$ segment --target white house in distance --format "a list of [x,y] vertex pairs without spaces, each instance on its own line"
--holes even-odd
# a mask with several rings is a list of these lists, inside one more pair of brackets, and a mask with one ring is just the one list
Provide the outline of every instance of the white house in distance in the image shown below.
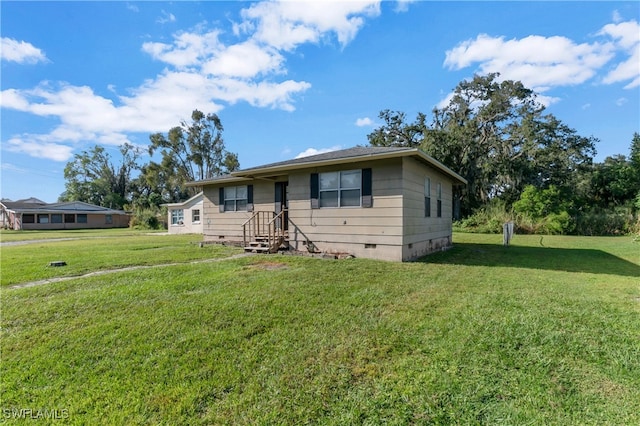
[[353,255],[357,257],[399,261],[412,260],[450,246],[452,242],[453,187],[466,184],[467,180],[418,149],[394,147],[356,147],[240,170],[220,177],[188,183],[188,187],[203,187],[203,240],[243,244],[246,250],[274,252],[284,247],[300,251]]
[[162,205],[167,206],[167,215],[168,232],[171,234],[203,234],[203,191],[185,201],[178,203],[168,203]]

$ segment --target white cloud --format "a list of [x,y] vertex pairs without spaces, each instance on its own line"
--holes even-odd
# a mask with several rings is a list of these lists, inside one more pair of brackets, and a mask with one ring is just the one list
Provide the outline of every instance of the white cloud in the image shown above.
[[338,145],[337,145],[327,148],[315,149],[317,148],[309,148],[302,152],[298,154],[295,158],[301,158],[319,154],[335,151],[342,149],[342,146]]
[[6,37],[2,37],[0,43],[0,51],[1,59],[4,61],[16,62],[22,64],[34,64],[40,62],[49,62],[42,50],[25,41],[18,41],[14,39]]
[[161,10],[162,16],[157,19],[156,22],[160,24],[170,23],[171,22],[175,22],[176,20],[176,16],[171,13],[165,11],[165,10]]
[[616,102],[615,102],[617,106],[623,106],[628,103],[628,99],[624,98],[621,98],[617,99]]
[[145,42],[142,47],[143,51],[151,55],[154,59],[162,61],[179,69],[183,69],[187,67],[200,65],[206,59],[218,51],[223,47],[218,38],[220,33],[219,29],[200,34],[193,32],[181,32],[173,35],[174,41],[170,44],[155,42]]
[[640,87],[640,24],[636,21],[629,21],[616,24],[608,24],[597,34],[607,36],[612,38],[620,50],[627,54],[628,58],[620,63],[603,78],[603,83],[608,84],[630,81],[624,88],[629,89]]
[[409,9],[409,5],[412,3],[416,2],[418,0],[397,0],[396,6],[394,10],[397,13],[403,13],[408,11]]
[[356,126],[360,127],[364,127],[373,126],[374,124],[373,120],[368,117],[363,117],[365,118],[358,118],[355,123]]
[[41,141],[36,138],[32,139],[28,134],[23,138],[14,137],[8,140],[7,150],[12,152],[23,153],[33,157],[48,159],[56,161],[68,161],[72,156],[72,147],[65,145]]
[[[1,92],[0,102],[3,107],[60,121],[48,134],[14,135],[10,149],[31,155],[64,161],[78,144],[91,143],[118,145],[129,141],[128,132],[164,132],[189,116],[194,108],[214,114],[228,104],[244,102],[256,107],[294,111],[296,98],[312,87],[309,82],[282,78],[287,72],[284,54],[303,43],[315,43],[334,36],[342,47],[352,40],[368,18],[380,15],[379,1],[345,2],[270,2],[252,3],[241,12],[242,22],[232,25],[237,42],[229,43],[220,41],[221,28],[206,28],[202,23],[192,30],[176,32],[169,42],[150,41],[142,44],[141,51],[168,65],[161,73],[120,94],[114,85],[107,85],[108,97],[100,95],[91,87],[62,82],[44,82],[31,89],[7,89]],[[47,59],[39,50],[24,43],[22,60],[33,58]],[[175,22],[175,15],[163,11],[162,22]]]
[[628,82],[625,88],[630,89],[640,86],[640,27],[637,21],[619,22],[620,18],[619,14],[614,14],[614,19],[617,23],[605,25],[596,35],[602,39],[591,43],[578,44],[568,38],[559,36],[547,37],[533,35],[520,39],[505,40],[504,37],[492,37],[482,33],[475,38],[462,42],[447,52],[444,64],[449,69],[458,70],[477,64],[480,74],[496,72],[500,74],[500,79],[521,81],[526,86],[540,93],[547,91],[554,87],[581,84],[595,78],[609,64],[621,55],[627,55],[626,59],[616,63],[601,81],[606,84]]
[[568,38],[557,36],[550,37],[530,36],[520,39],[506,40],[502,37],[492,37],[482,33],[473,40],[467,40],[447,52],[444,65],[451,69],[462,69],[478,63],[481,74],[496,72],[500,73],[502,79],[520,81],[528,87],[540,92],[554,86],[573,85],[581,84],[593,77],[600,68],[614,57],[614,49],[611,43],[576,44]]
[[236,26],[235,31],[254,31],[253,38],[260,42],[282,50],[291,50],[302,43],[318,43],[323,37],[334,35],[342,46],[348,44],[362,27],[366,18],[377,17],[380,13],[380,1],[324,1],[308,2],[304,1],[266,2],[257,3],[242,11],[243,23]]
[[209,75],[226,76],[245,78],[252,78],[262,74],[279,74],[284,73],[282,66],[284,62],[284,58],[275,49],[258,46],[254,41],[248,41],[221,49],[213,55],[213,58],[203,64],[202,69],[204,73]]

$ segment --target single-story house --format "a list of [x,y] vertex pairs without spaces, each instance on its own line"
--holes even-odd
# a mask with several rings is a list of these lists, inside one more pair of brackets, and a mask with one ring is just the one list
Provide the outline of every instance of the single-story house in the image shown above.
[[355,147],[241,170],[215,178],[187,183],[203,189],[203,233],[205,241],[233,242],[243,244],[247,250],[273,252],[284,246],[301,251],[351,255],[359,257],[398,261],[412,260],[452,245],[453,189],[455,185],[465,185],[467,180],[418,149],[394,147]]
[[203,193],[201,192],[181,203],[168,203],[162,205],[167,207],[167,218],[168,230],[170,234],[203,234],[202,218],[203,210]]
[[129,214],[121,210],[116,210],[81,202],[46,203],[36,198],[31,198],[16,201],[2,200],[0,204],[0,217],[4,228],[16,230],[41,230],[97,228],[120,228],[129,226]]

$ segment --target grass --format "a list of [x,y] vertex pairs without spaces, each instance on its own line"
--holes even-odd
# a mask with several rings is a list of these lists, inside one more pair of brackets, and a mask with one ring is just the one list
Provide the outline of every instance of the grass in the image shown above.
[[102,236],[107,237],[145,235],[151,233],[160,233],[160,231],[149,231],[147,230],[141,231],[128,228],[113,228],[109,229],[87,229],[65,230],[24,230],[16,231],[12,230],[0,229],[0,242],[11,242],[35,240],[46,239],[71,238],[78,239],[82,238],[87,239],[91,239]]
[[[199,247],[196,243],[202,240],[202,235],[149,235],[142,233],[126,234],[96,233],[93,239],[89,237],[90,233],[84,231],[85,239],[80,240],[76,239],[61,241],[38,241],[29,244],[3,247],[0,259],[0,282],[3,286],[64,276],[76,276],[95,271],[123,268],[133,266],[186,262],[227,256],[240,251],[236,248],[210,245]],[[68,266],[60,267],[48,267],[50,262],[60,260],[66,262]]]
[[358,259],[335,261],[284,256],[258,256],[213,263],[165,267],[106,275],[29,288],[2,290],[2,340],[1,409],[66,409],[68,424],[475,424],[640,424],[640,281],[639,245],[628,238],[545,237],[541,246],[538,237],[516,236],[513,247],[504,248],[494,235],[455,234],[455,248],[415,263],[403,264]]

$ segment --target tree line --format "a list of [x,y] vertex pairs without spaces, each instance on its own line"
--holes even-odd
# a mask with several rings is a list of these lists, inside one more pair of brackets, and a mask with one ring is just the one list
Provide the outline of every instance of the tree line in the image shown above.
[[[459,83],[446,106],[433,109],[431,122],[427,124],[427,115],[420,112],[412,122],[403,111],[383,110],[378,116],[384,123],[367,136],[370,145],[419,148],[465,178],[469,185],[454,188],[454,216],[457,228],[489,232],[500,232],[504,221],[515,221],[519,232],[568,233],[599,235],[640,231],[640,134],[636,133],[631,138],[629,157],[621,154],[606,158],[602,163],[594,163],[597,138],[582,136],[551,114],[537,101],[535,93],[516,80],[499,81],[499,74],[493,73]],[[128,143],[120,148],[121,157],[118,165],[100,145],[76,155],[65,167],[66,190],[60,197],[61,201],[79,200],[108,207],[149,213],[140,222],[150,221],[161,204],[182,201],[194,194],[194,189],[185,187],[186,182],[210,178],[239,169],[238,155],[226,150],[222,136],[223,127],[219,116],[194,110],[189,123],[183,121],[166,134],[151,134],[148,154],[161,153],[161,161],[139,165],[141,151]]]
[[414,121],[409,121],[404,112],[384,110],[378,116],[385,123],[368,135],[369,144],[376,146],[417,147],[458,173],[468,181],[468,186],[456,188],[457,203],[454,213],[460,227],[485,231],[501,231],[503,221],[514,220],[520,231],[554,233],[609,234],[639,231],[638,212],[640,208],[640,135],[636,132],[631,139],[630,156],[620,155],[608,157],[601,163],[594,163],[597,139],[582,136],[551,114],[536,100],[536,94],[518,81],[498,81],[499,74],[494,73],[458,83],[447,106],[433,109],[432,123],[427,123],[427,115],[419,113]]
[[140,148],[128,143],[120,146],[120,159],[113,159],[103,147],[97,145],[74,156],[64,169],[65,185],[65,192],[59,196],[59,201],[82,201],[115,209],[126,209],[134,212],[133,224],[149,227],[157,227],[157,216],[162,204],[182,201],[196,194],[196,189],[186,187],[185,182],[207,179],[239,169],[238,155],[227,151],[222,135],[224,129],[220,118],[215,114],[205,114],[198,110],[193,110],[190,122],[182,121],[179,126],[171,128],[167,134],[157,133],[150,135],[150,143],[147,149],[149,156],[160,153],[160,162],[150,161],[145,164],[140,164],[140,158],[143,153]]

